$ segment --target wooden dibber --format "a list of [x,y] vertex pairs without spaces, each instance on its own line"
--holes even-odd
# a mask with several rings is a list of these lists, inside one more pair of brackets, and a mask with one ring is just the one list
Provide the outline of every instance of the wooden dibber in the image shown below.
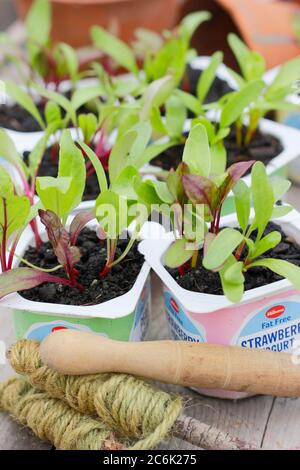
[[191,387],[237,391],[252,394],[270,394],[276,396],[295,397],[300,395],[300,366],[294,363],[292,355],[276,353],[264,350],[253,350],[240,347],[176,341],[130,342],[122,342],[110,340],[89,333],[69,330],[61,330],[50,335],[41,343],[40,350],[42,360],[45,364],[61,373],[77,375],[111,372],[126,373],[171,384],[178,384]]

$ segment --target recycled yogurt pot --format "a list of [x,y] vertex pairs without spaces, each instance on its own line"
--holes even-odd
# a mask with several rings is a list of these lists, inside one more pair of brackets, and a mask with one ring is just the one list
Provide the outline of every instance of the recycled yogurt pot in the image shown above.
[[[206,342],[214,344],[235,345],[251,348],[262,348],[282,353],[291,352],[300,333],[300,291],[296,290],[286,279],[264,286],[246,291],[242,300],[239,304],[233,304],[223,295],[217,295],[205,294],[189,291],[179,286],[163,265],[163,256],[170,244],[174,239],[173,234],[167,233],[160,241],[148,240],[141,242],[139,249],[144,255],[146,260],[162,281],[165,310],[172,339],[196,342]],[[274,221],[300,245],[300,214],[294,210],[290,214]],[[221,398],[239,399],[250,395],[243,393],[218,390],[196,389],[200,393]],[[235,217],[231,215],[222,218],[222,225],[235,226]]]
[[[17,293],[11,294],[0,301],[0,308],[9,308],[12,314],[17,339],[23,338],[41,341],[46,336],[57,329],[73,329],[91,332],[117,340],[130,341],[139,341],[143,339],[146,333],[149,320],[151,296],[150,269],[149,265],[145,261],[132,288],[125,294],[100,304],[88,306],[79,306],[29,301]],[[33,234],[29,228],[23,234],[18,247],[18,255],[22,256],[33,241]],[[41,230],[41,237],[44,242],[47,238],[45,230]],[[14,267],[20,262],[15,258]],[[90,229],[96,226],[89,224]]]

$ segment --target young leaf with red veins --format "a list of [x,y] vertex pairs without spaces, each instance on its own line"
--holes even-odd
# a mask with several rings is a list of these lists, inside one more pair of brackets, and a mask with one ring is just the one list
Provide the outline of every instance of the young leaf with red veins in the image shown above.
[[212,215],[213,213],[213,203],[212,203],[215,193],[219,190],[214,182],[207,178],[202,176],[186,174],[182,178],[183,186],[187,196],[194,204],[203,204],[207,205]]
[[227,169],[227,175],[224,181],[218,190],[218,195],[215,202],[216,206],[221,206],[230,192],[236,184],[245,174],[252,167],[255,162],[256,161],[252,160],[247,162],[239,162],[232,165]]
[[74,265],[80,260],[81,256],[79,248],[71,245],[69,234],[62,224],[59,217],[53,211],[45,211],[40,209],[39,214],[41,221],[46,228],[49,240],[52,246],[59,263],[63,266],[65,271],[73,286],[75,286],[82,290],[84,288],[75,280],[78,273]]
[[62,284],[72,287],[72,284],[70,280],[51,275],[48,273],[44,272],[34,269],[26,267],[19,268],[15,268],[5,272],[0,275],[0,300],[7,295],[15,292],[30,289],[35,287],[46,282],[51,282],[55,283]]
[[74,218],[70,226],[69,234],[70,236],[70,241],[71,245],[75,245],[77,241],[77,239],[80,233],[87,224],[94,219],[95,219],[95,213],[92,211],[88,212],[86,212],[78,213]]

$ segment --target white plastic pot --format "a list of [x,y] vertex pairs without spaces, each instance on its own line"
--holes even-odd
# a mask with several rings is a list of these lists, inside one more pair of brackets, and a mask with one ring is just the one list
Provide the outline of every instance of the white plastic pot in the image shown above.
[[[144,254],[146,260],[162,281],[165,309],[171,335],[174,339],[196,342],[206,342],[214,344],[239,345],[245,347],[270,349],[274,351],[290,352],[300,332],[300,293],[286,279],[281,281],[247,291],[239,304],[233,304],[223,295],[214,295],[191,292],[179,286],[163,265],[164,254],[173,240],[173,234],[168,233],[158,241],[148,240],[141,242],[139,250]],[[275,221],[291,237],[300,245],[300,214],[293,210],[289,215]],[[244,398],[247,394],[220,390],[207,390],[199,389],[198,392],[213,396],[224,398]],[[231,215],[222,218],[222,226],[236,226],[235,216]]]
[[[30,301],[22,297],[18,293],[10,294],[0,301],[0,308],[9,308],[13,315],[16,337],[21,338],[35,339],[40,341],[52,331],[57,329],[68,328],[94,332],[118,340],[142,340],[145,336],[149,320],[151,294],[150,275],[150,266],[145,262],[131,290],[125,294],[100,304],[89,306],[79,306],[63,305]],[[33,244],[33,234],[29,228],[23,234],[17,249],[17,255],[22,256],[29,245]],[[48,239],[44,230],[40,230],[42,240]],[[19,262],[15,257],[14,267],[18,266]],[[92,224],[88,224],[90,228],[96,226]]]

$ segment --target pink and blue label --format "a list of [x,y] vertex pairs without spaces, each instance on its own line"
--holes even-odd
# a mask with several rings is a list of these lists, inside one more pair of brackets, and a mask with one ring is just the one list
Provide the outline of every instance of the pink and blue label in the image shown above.
[[[264,349],[279,352],[291,352],[298,343],[300,336],[300,292],[294,289],[288,289],[281,293],[255,299],[247,303],[235,305],[209,312],[193,312],[186,309],[166,286],[164,292],[165,307],[171,334],[174,339],[197,342],[208,342],[214,344],[239,345],[243,347]],[[211,395],[232,398],[240,398],[246,395],[229,392],[215,392]]]

